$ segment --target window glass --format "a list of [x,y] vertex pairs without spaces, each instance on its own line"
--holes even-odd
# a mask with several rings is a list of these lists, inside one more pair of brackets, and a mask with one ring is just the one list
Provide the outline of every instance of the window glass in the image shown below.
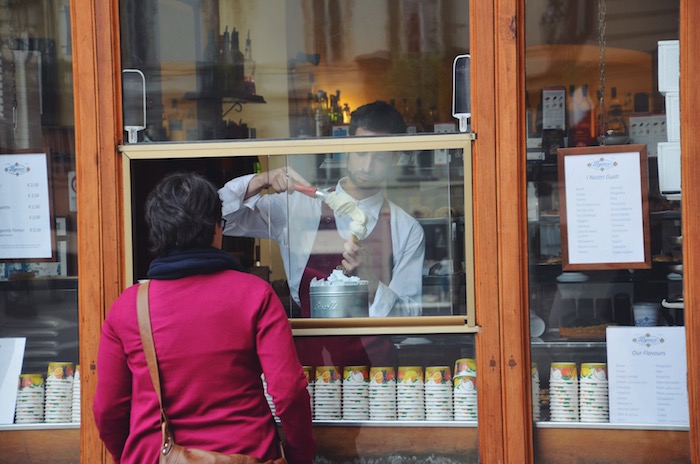
[[[465,212],[464,152],[460,149],[367,151],[279,156],[132,160],[132,199],[134,262],[134,278],[145,278],[152,256],[148,249],[148,238],[143,216],[143,205],[147,194],[160,179],[169,172],[187,170],[203,172],[222,190],[223,208],[227,221],[223,248],[240,259],[246,269],[259,275],[272,284],[293,318],[416,316],[454,316],[467,314],[467,280],[472,265],[469,250],[464,250],[471,233],[470,211]],[[272,176],[284,170],[295,190],[276,193],[269,187],[243,201],[254,176]],[[350,263],[343,255],[347,242],[356,244]],[[345,180],[354,176],[355,182]]]
[[[72,78],[72,55],[68,1],[47,2],[29,0],[5,2],[0,7],[0,340],[0,372],[22,375],[19,392],[9,380],[13,391],[3,391],[0,401],[3,405],[1,423],[63,423],[80,422],[79,413],[72,414],[71,397],[80,382],[73,382],[79,358],[78,339],[75,145]],[[72,394],[53,404],[49,392],[59,371],[63,388]],[[13,356],[19,356],[20,371],[5,370]],[[28,398],[29,390],[48,392],[45,396]],[[11,338],[23,339],[12,350]]]
[[137,69],[144,73],[147,92],[146,105],[146,129],[138,132],[138,141],[184,141],[220,139],[322,137],[346,135],[350,113],[362,104],[379,99],[393,103],[409,125],[409,132],[438,132],[448,130],[441,122],[451,122],[452,63],[456,55],[469,52],[468,2],[453,0],[437,2],[401,1],[312,2],[300,0],[259,3],[252,1],[121,0],[120,5],[122,60],[123,69]]
[[[678,30],[679,2],[594,1],[529,1],[526,8],[527,182],[530,277],[530,314],[532,343],[534,420],[545,428],[545,422],[578,427],[606,427],[608,423],[620,428],[687,429],[688,425],[682,282],[682,256],[678,97]],[[637,246],[643,259],[620,259],[615,250]],[[632,155],[635,162],[627,164],[621,153]],[[637,446],[656,446],[651,441]],[[591,163],[584,163],[588,152]]]

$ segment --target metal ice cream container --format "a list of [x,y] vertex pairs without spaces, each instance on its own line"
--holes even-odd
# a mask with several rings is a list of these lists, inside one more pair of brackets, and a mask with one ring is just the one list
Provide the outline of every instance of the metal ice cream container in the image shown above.
[[336,318],[359,317],[369,317],[368,283],[365,280],[357,283],[311,286],[310,293],[311,318]]

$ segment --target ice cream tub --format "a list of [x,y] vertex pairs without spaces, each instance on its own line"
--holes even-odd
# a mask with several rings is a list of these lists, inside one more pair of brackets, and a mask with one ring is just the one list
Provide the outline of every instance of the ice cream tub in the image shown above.
[[337,318],[360,317],[369,317],[369,306],[368,281],[357,281],[359,282],[336,283],[329,285],[310,285],[310,296],[311,318]]

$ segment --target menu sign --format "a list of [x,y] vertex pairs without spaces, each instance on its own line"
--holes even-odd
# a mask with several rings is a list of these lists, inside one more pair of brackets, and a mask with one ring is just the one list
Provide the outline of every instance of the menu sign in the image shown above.
[[606,335],[607,351],[610,423],[641,424],[659,424],[689,426],[685,332],[685,327],[608,327]]
[[18,154],[0,155],[0,260],[23,259],[52,259],[52,234],[48,179],[47,156],[43,153],[31,153],[29,154]]
[[618,146],[558,149],[559,163],[560,208],[562,243],[562,264],[564,270],[651,268],[648,214],[648,201],[646,149],[644,145],[622,145]]

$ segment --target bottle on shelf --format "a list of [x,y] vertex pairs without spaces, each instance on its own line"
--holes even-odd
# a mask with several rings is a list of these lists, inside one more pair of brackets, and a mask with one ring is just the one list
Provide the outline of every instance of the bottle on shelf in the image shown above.
[[217,81],[219,54],[219,50],[216,39],[216,33],[213,29],[209,31],[207,43],[204,50],[204,63],[202,69],[202,91],[206,94],[210,94],[216,90],[218,86]]
[[221,42],[219,66],[219,75],[220,93],[224,95],[229,95],[232,91],[232,67],[230,47],[230,33],[228,30],[228,26],[226,26],[221,38]]
[[255,77],[256,67],[256,63],[252,56],[252,48],[250,36],[250,31],[248,31],[246,41],[244,56],[244,88],[243,90],[245,95],[255,95],[256,93]]
[[588,85],[583,83],[580,93],[575,92],[573,102],[573,120],[570,130],[568,143],[570,147],[583,147],[595,144],[595,125],[594,121],[595,117],[593,105],[592,101],[588,93]]
[[240,49],[239,36],[239,32],[234,28],[231,34],[231,44],[230,48],[232,68],[232,88],[234,97],[239,97],[243,95],[244,85],[244,66],[245,58],[243,53]]
[[627,143],[629,134],[622,104],[617,95],[617,87],[611,87],[611,100],[609,105],[609,109],[606,114],[605,125],[602,129],[602,134],[606,145]]

